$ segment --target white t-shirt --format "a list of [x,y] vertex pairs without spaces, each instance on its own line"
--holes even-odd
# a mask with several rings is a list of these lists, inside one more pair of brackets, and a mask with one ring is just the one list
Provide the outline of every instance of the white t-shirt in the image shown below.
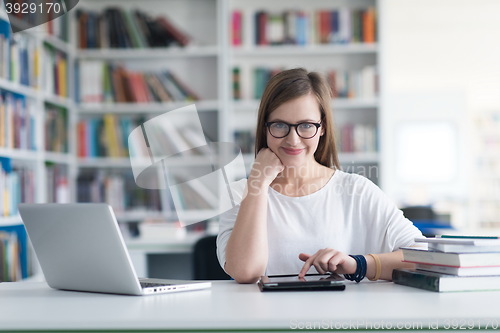
[[[395,251],[400,247],[414,245],[414,238],[422,236],[421,232],[408,220],[396,206],[378,187],[365,177],[337,170],[325,186],[311,194],[299,197],[286,196],[269,187],[268,192],[268,209],[267,220],[269,255],[266,275],[283,274],[297,274],[304,264],[298,257],[299,253],[313,254],[324,248],[332,248],[350,254],[385,253]],[[219,234],[217,240],[217,253],[220,264],[224,267],[226,246],[238,213],[239,205],[221,216]],[[247,180],[241,180],[234,185],[242,196]],[[313,267],[309,272],[316,272]]]

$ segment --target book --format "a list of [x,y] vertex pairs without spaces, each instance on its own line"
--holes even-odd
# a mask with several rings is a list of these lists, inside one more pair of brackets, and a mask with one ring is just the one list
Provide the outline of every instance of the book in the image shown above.
[[459,267],[470,267],[493,266],[500,266],[500,252],[469,253],[451,253],[420,249],[421,248],[403,247],[402,250],[405,262],[430,264]]
[[106,139],[108,156],[113,157],[122,157],[127,156],[122,145],[122,139],[121,141],[122,134],[120,128],[117,124],[117,120],[115,115],[111,114],[106,114],[103,116],[104,124],[104,134]]
[[500,239],[500,237],[498,236],[474,236],[456,235],[437,235],[436,237],[442,238],[446,238],[457,239],[455,238],[464,239]]
[[242,12],[239,10],[235,10],[232,12],[231,21],[231,27],[232,45],[234,46],[238,46],[242,45]]
[[433,291],[438,292],[475,291],[500,290],[500,275],[484,276],[460,276],[430,272],[420,271],[408,269],[394,269],[392,275],[392,281],[397,284]]
[[[344,7],[333,9],[320,9],[307,12],[291,9],[285,9],[281,12],[261,10],[256,11],[253,15],[254,45],[283,45],[290,44],[294,45],[319,44],[373,43],[377,41],[376,21],[377,20],[375,7],[369,7],[362,9]],[[240,12],[236,10],[232,14],[231,19],[232,45],[241,45],[240,31],[245,28],[241,23]]]
[[130,32],[132,44],[134,48],[144,48],[147,46],[147,42],[145,38],[141,33],[140,28],[137,21],[134,17],[131,11],[125,10],[127,11],[123,11],[123,13],[127,27],[127,28]]
[[240,71],[240,67],[233,67],[232,72],[232,84],[233,96],[234,100],[240,100],[241,98],[241,83],[240,85],[241,78]]
[[428,244],[428,249],[437,251],[446,252],[500,252],[500,239],[482,238],[474,238],[470,237],[466,238],[445,238],[438,237],[434,238],[416,238],[415,242]]
[[285,39],[285,33],[284,28],[283,15],[279,13],[269,13],[268,15],[267,28],[266,32],[268,41],[269,44],[274,45],[278,45],[282,44]]
[[67,127],[67,109],[59,107],[54,105],[46,104],[45,119],[44,127],[45,133],[45,150],[48,151],[65,153],[68,152],[68,136],[69,138]]
[[103,63],[100,61],[89,60],[87,61],[81,61],[79,64],[79,83],[78,85],[80,88],[79,94],[80,98],[80,102],[85,103],[101,103],[103,100],[103,82],[102,78],[103,74]]
[[254,18],[255,26],[255,44],[258,45],[268,45],[268,42],[266,33],[267,31],[268,13],[264,11],[259,11],[255,13],[255,20]]
[[296,11],[292,10],[286,10],[282,13],[283,21],[283,29],[284,33],[283,44],[297,44],[297,38],[296,40],[297,32],[297,23],[298,15]]
[[[241,151],[241,153],[246,154],[251,154],[254,152],[255,146],[254,148],[255,138],[253,132],[253,131],[246,129],[238,129],[233,132],[234,141],[236,145]],[[239,153],[239,151],[235,151],[235,153]]]
[[164,30],[165,35],[170,35],[173,40],[181,46],[185,46],[189,44],[190,40],[190,38],[186,33],[182,31],[174,25],[165,17],[159,17],[156,21]]
[[167,102],[172,101],[172,98],[167,91],[158,78],[154,73],[146,73],[145,75],[145,79],[148,86],[152,94],[156,101],[161,102]]
[[417,270],[429,271],[446,274],[461,276],[472,276],[495,275],[500,275],[500,266],[471,267],[456,267],[439,265],[427,264],[415,264]]
[[168,79],[173,83],[182,94],[186,100],[195,101],[200,99],[200,98],[197,93],[193,92],[195,91],[190,88],[190,86],[181,81],[178,76],[171,71],[165,71],[163,75],[167,75]]
[[0,42],[1,48],[0,59],[2,59],[0,62],[0,77],[7,79],[9,79],[10,65],[11,63],[10,58],[11,52],[10,54],[11,36],[11,30],[10,26],[8,22],[0,19],[0,38],[1,36]]
[[138,187],[135,182],[133,176],[130,171],[104,170],[85,170],[78,175],[77,182],[77,200],[80,202],[109,202],[116,211],[136,211],[141,212],[150,211],[161,212],[162,197],[159,190],[149,190]]
[[363,42],[368,43],[372,43],[376,42],[376,15],[375,10],[372,6],[363,12],[362,20],[363,28],[362,32],[363,38]]
[[143,73],[129,71],[128,74],[128,83],[131,88],[133,102],[140,103],[147,103],[151,101],[150,92],[149,94],[149,89],[145,81]]
[[112,70],[111,77],[112,84],[114,96],[114,101],[118,103],[125,103],[129,102],[130,95],[127,94],[127,89],[126,85],[128,85],[127,78],[127,72],[120,66],[118,66]]
[[296,35],[295,40],[297,45],[305,45],[309,43],[310,41],[309,32],[308,34],[309,29],[308,29],[310,22],[309,16],[303,11],[299,11],[298,10],[297,15],[295,22],[295,29]]
[[0,227],[0,281],[17,281],[26,278],[30,275],[29,265],[28,240],[24,225],[20,225]]
[[133,16],[137,25],[138,28],[142,35],[146,45],[146,47],[149,47],[153,45],[153,43],[150,29],[149,29],[145,15],[141,12],[137,10],[133,10]]

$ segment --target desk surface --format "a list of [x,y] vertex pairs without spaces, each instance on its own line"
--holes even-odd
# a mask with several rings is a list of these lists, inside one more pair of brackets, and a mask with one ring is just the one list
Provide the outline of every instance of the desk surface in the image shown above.
[[239,331],[271,330],[276,331],[307,329],[392,329],[425,329],[470,327],[482,330],[500,328],[499,292],[438,293],[406,287],[383,281],[375,282],[363,282],[357,285],[349,282],[345,291],[338,292],[295,292],[261,293],[256,285],[240,285],[232,281],[216,281],[210,290],[195,291],[140,297],[60,291],[51,289],[43,282],[0,283],[0,330],[110,330],[145,331],[149,330],[176,331],[190,330]]

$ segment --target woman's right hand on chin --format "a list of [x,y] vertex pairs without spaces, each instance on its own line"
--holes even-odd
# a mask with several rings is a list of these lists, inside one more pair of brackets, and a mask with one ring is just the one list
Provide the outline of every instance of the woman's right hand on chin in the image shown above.
[[258,153],[252,167],[249,178],[250,184],[251,186],[268,187],[280,173],[284,170],[284,166],[281,161],[278,157],[271,149],[267,148],[262,148]]

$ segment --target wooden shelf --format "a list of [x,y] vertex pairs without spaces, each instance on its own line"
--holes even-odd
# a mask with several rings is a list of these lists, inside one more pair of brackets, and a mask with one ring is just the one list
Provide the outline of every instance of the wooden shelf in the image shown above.
[[[346,98],[334,98],[332,101],[332,105],[333,109],[368,109],[372,108],[375,109],[379,107],[379,103],[378,98],[369,99],[357,98],[348,99]],[[260,101],[258,100],[237,100],[232,102],[232,106],[234,107],[234,111],[257,111],[259,107]]]
[[326,56],[341,55],[372,54],[378,52],[378,43],[366,44],[360,43],[358,44],[344,44],[322,45],[306,45],[302,46],[298,45],[284,45],[262,46],[247,47],[243,46],[234,48],[231,53],[236,57],[259,57],[282,56],[317,56],[328,55]]
[[42,92],[37,89],[32,87],[30,87],[9,81],[2,78],[0,78],[0,89],[9,91],[23,95],[30,98],[37,98],[39,97],[41,93]]
[[6,148],[0,148],[0,156],[8,157],[17,160],[30,161],[34,162],[38,160],[40,156],[40,153],[36,151]]
[[219,110],[220,104],[217,100],[205,100],[203,101],[185,101],[165,103],[119,103],[97,104],[79,104],[79,111],[82,116],[88,114],[90,115],[107,113],[128,114],[148,113],[149,114],[161,114],[171,110],[183,107],[188,105],[195,104],[198,112]]
[[73,53],[75,52],[75,48],[73,46],[62,40],[57,37],[50,35],[48,35],[43,38],[43,42],[55,48],[56,49],[65,53]]
[[73,106],[73,100],[69,98],[51,94],[45,93],[44,96],[44,101],[48,103],[57,105],[62,107],[66,107],[67,108]]
[[[365,152],[345,153],[341,152],[339,155],[339,159],[341,164],[347,164],[351,163],[362,164],[374,164],[379,162],[379,154],[376,152]],[[251,165],[254,160],[254,154],[244,154],[244,160],[246,165]]]
[[149,219],[161,220],[170,219],[167,213],[157,211],[135,210],[131,210],[124,212],[116,212],[115,215],[119,223],[124,223],[142,221]]
[[90,157],[83,158],[79,157],[77,161],[78,166],[81,168],[131,168],[130,161],[128,157],[124,158],[99,157],[92,158]]
[[18,215],[6,217],[0,217],[0,227],[5,226],[11,226],[20,224],[22,221],[20,216],[18,213]]
[[350,99],[344,98],[334,98],[332,101],[332,106],[334,110],[341,109],[375,109],[379,107],[379,102],[378,98],[369,99],[359,98],[354,98]]
[[60,164],[71,164],[75,162],[75,157],[71,154],[67,153],[51,152],[44,152],[43,155],[43,159],[46,161],[52,162]]
[[[94,158],[78,158],[78,166],[81,168],[131,168],[130,158],[126,157],[119,158],[109,157],[96,157]],[[210,165],[211,163],[205,156],[201,155],[192,155],[194,156],[179,157],[169,158],[168,162],[169,166],[199,166]],[[152,163],[148,160],[144,160],[144,165],[149,165]]]
[[93,50],[87,49],[79,49],[76,54],[76,57],[81,60],[95,59],[102,60],[136,60],[140,61],[147,60],[161,60],[171,58],[187,58],[210,57],[217,57],[219,53],[217,46],[188,46],[183,48],[179,47],[157,48],[131,49],[97,49]]

